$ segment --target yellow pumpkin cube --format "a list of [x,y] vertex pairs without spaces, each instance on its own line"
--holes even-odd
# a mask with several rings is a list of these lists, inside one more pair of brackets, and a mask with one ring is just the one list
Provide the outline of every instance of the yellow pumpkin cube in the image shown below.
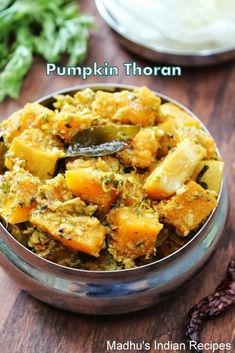
[[4,207],[2,211],[2,216],[7,223],[13,224],[17,224],[25,222],[29,220],[30,213],[32,209],[32,207],[21,206],[18,204],[16,205],[14,201],[14,198],[13,198],[11,199],[10,199],[6,202]]
[[164,122],[159,124],[158,126],[164,133],[163,137],[161,138],[160,145],[158,152],[158,157],[163,157],[167,155],[171,149],[176,147],[177,145],[181,140],[179,135],[179,131],[178,127],[176,123],[173,119],[169,119]]
[[184,139],[180,144],[178,144],[175,150],[167,155],[163,160],[154,170],[149,176],[146,180],[144,185],[144,189],[150,198],[155,199],[160,199],[168,197],[173,194],[183,185],[185,181],[191,177],[196,166],[202,159],[205,155],[206,152],[204,148],[199,145],[188,139]]
[[56,114],[53,119],[53,125],[51,129],[52,134],[58,136],[63,140],[68,143],[78,131],[86,129],[92,126],[93,122],[97,120],[97,116],[93,113],[86,110],[80,112],[77,107],[69,106],[70,110],[66,110],[65,108]]
[[1,200],[0,213],[4,220],[8,223],[12,224],[16,224],[28,221],[30,216],[32,209],[36,207],[36,201],[37,191],[40,184],[39,179],[34,177],[29,173],[23,170],[19,170],[11,172],[6,172],[4,176],[0,181],[0,196]]
[[192,178],[194,180],[202,186],[207,189],[212,190],[218,193],[220,192],[223,175],[224,167],[224,162],[220,161],[212,160],[209,160],[205,161],[200,161],[193,173]]
[[71,214],[65,214],[64,212],[61,214],[53,212],[47,211],[34,210],[30,218],[31,223],[50,235],[51,237],[72,250],[79,251],[98,257],[101,249],[103,245],[106,233],[106,229],[95,217],[83,216],[79,216]]
[[103,118],[107,118],[111,120],[116,121],[123,123],[129,123],[137,125],[148,126],[152,126],[155,124],[155,120],[158,109],[161,103],[160,97],[156,96],[154,92],[145,87],[137,88],[132,91],[134,92],[125,90],[119,92],[112,93],[100,91],[96,92],[96,98],[92,104],[92,108],[94,112]]
[[3,134],[4,141],[7,145],[12,142],[15,137],[21,135],[24,130],[32,128],[46,129],[50,128],[51,121],[55,114],[53,111],[45,107],[40,104],[35,102],[36,103],[29,103],[24,106],[24,108],[14,113],[7,119],[2,122],[1,127]]
[[64,155],[63,151],[59,149],[51,143],[51,148],[45,147],[43,139],[44,137],[42,131],[35,129],[27,130],[19,136],[14,138],[14,139],[10,146],[9,152],[6,157],[5,162],[6,167],[11,170],[13,167],[15,158],[25,161],[25,169],[29,171],[29,172],[43,180],[49,179],[53,177],[55,170],[56,165],[58,158]]
[[217,155],[216,150],[216,146],[214,141],[212,137],[202,128],[199,128],[192,127],[188,128],[178,129],[178,132],[180,141],[181,141],[186,138],[188,138],[196,143],[200,145],[206,150],[206,154],[203,158],[208,160],[216,158]]
[[121,207],[121,208],[112,210],[108,217],[110,224],[114,231],[113,241],[114,255],[119,260],[127,258],[134,259],[144,255],[148,259],[150,255],[154,253],[157,236],[160,231],[163,227],[163,225],[159,223],[157,214],[149,210],[141,210],[133,207]]
[[117,194],[116,189],[112,186],[106,190],[104,187],[104,183],[105,179],[109,180],[109,176],[113,173],[99,171],[92,168],[82,168],[75,170],[67,170],[65,174],[67,188],[76,196],[78,196],[83,200],[87,202],[99,205],[101,209],[105,212],[110,209],[111,205],[115,201]]
[[194,126],[198,128],[201,126],[199,121],[193,117],[188,113],[173,103],[168,102],[161,105],[160,106],[158,111],[157,120],[159,122],[163,122],[167,121],[171,119],[179,126],[183,126],[187,127]]
[[187,183],[178,191],[176,196],[172,196],[168,201],[163,201],[159,204],[157,208],[160,214],[163,218],[165,222],[175,227],[178,234],[182,236],[187,236],[189,232],[196,229],[210,214],[217,205],[216,199],[213,193],[204,189],[194,181],[191,180]]
[[130,166],[142,168],[146,168],[150,167],[155,160],[158,149],[160,145],[159,142],[160,138],[158,135],[159,129],[155,127],[153,128],[149,128],[141,129],[136,135],[133,139],[129,147],[124,149],[118,153],[118,158],[120,158],[122,162],[125,166]]

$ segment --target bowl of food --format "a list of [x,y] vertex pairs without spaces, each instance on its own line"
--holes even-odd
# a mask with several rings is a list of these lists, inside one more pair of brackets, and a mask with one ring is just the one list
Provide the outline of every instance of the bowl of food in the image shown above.
[[159,302],[192,279],[213,254],[222,235],[228,211],[228,195],[223,173],[223,162],[213,139],[201,121],[182,105],[170,98],[145,88],[109,84],[80,86],[67,89],[28,104],[5,120],[1,124],[0,229],[0,265],[24,290],[39,300],[63,309],[90,314],[113,314],[139,310]]
[[201,2],[199,7],[196,0],[186,2],[182,0],[172,1],[158,1],[152,0],[148,2],[148,8],[143,0],[133,0],[129,1],[121,0],[96,0],[97,9],[104,20],[111,28],[120,44],[132,52],[149,60],[166,64],[188,66],[200,66],[213,65],[227,61],[235,58],[234,25],[234,2],[230,0],[225,3],[220,1],[206,2]]

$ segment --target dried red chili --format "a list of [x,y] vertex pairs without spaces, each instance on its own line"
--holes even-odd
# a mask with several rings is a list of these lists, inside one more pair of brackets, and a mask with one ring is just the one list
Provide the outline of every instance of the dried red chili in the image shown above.
[[[194,341],[198,343],[200,342],[200,333],[204,320],[217,316],[227,310],[233,305],[235,304],[235,259],[229,263],[226,276],[224,279],[216,289],[214,293],[206,297],[193,307],[191,309],[188,314],[186,326],[186,336],[187,342]],[[199,348],[195,348],[195,352],[203,352]]]

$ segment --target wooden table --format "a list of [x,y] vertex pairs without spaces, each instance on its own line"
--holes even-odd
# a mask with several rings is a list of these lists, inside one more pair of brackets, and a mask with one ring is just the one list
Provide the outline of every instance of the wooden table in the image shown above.
[[[155,339],[159,342],[166,342],[170,340],[181,343],[186,313],[194,303],[211,292],[223,277],[229,260],[235,253],[235,199],[234,176],[232,172],[232,164],[235,160],[235,63],[227,63],[213,68],[184,69],[181,77],[164,78],[166,77],[104,77],[98,78],[92,77],[84,83],[105,82],[124,83],[136,85],[145,85],[168,95],[180,101],[194,111],[210,129],[218,144],[226,164],[226,172],[229,182],[231,201],[230,215],[223,240],[213,258],[197,278],[182,292],[170,300],[141,312],[113,317],[90,317],[61,311],[41,303],[22,292],[4,272],[0,269],[0,353],[106,353],[106,340],[144,342],[150,342]],[[83,0],[82,9],[96,17],[97,26],[90,41],[89,55],[85,65],[92,65],[94,60],[101,64],[106,61],[113,65],[121,67],[122,63],[135,59],[139,65],[148,66],[150,63],[133,56],[118,45],[111,31],[98,15],[93,1]],[[68,87],[83,82],[79,78],[54,76],[49,78],[45,74],[45,62],[37,58],[24,82],[20,99],[16,101],[6,100],[0,107],[1,118],[5,118],[10,114],[28,102],[59,89]],[[204,328],[202,337],[203,341],[234,342],[235,308],[224,315],[206,324]]]

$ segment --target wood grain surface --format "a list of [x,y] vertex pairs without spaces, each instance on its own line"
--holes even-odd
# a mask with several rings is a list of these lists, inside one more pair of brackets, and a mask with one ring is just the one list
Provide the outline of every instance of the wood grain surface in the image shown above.
[[[122,342],[129,340],[136,342],[168,341],[181,342],[186,314],[192,305],[212,291],[224,276],[229,259],[235,254],[235,191],[234,184],[235,178],[232,172],[232,165],[235,160],[235,61],[210,68],[183,69],[182,76],[169,78],[161,77],[157,78],[149,77],[91,77],[85,82],[75,77],[64,77],[54,76],[49,78],[45,74],[45,62],[38,58],[32,67],[24,82],[20,98],[16,101],[8,100],[1,104],[0,109],[1,120],[13,112],[23,106],[26,102],[33,101],[56,90],[82,83],[100,83],[104,82],[125,83],[139,86],[144,85],[175,98],[194,111],[208,127],[216,140],[226,163],[226,173],[228,178],[231,202],[230,214],[221,244],[211,261],[188,287],[171,299],[161,304],[143,311],[136,313],[112,317],[93,317],[64,312],[39,302],[22,292],[4,272],[0,269],[0,353],[106,353],[106,340],[114,340]],[[101,64],[106,61],[113,65],[121,67],[123,62],[136,60],[139,65],[148,66],[150,63],[130,54],[118,45],[111,31],[98,14],[93,1],[85,0],[81,2],[83,10],[94,15],[96,19],[97,26],[92,35],[89,46],[89,55],[84,65],[92,65],[94,60]],[[231,352],[235,350],[235,307],[232,310],[205,325],[202,337],[203,342],[229,342],[233,344]]]

